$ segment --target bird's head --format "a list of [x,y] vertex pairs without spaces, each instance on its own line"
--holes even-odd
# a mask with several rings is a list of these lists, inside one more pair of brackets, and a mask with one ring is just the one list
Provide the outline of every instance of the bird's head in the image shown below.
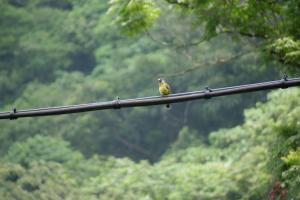
[[158,77],[158,82],[161,83],[163,82],[163,79],[159,78]]

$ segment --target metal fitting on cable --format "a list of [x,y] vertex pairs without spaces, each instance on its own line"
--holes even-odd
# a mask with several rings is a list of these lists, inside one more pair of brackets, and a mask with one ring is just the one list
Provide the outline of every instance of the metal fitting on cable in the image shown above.
[[113,108],[116,109],[120,109],[121,108],[120,101],[120,97],[116,97],[116,98],[113,102]]
[[10,113],[10,120],[14,120],[18,118],[17,117],[15,114],[17,113],[17,109],[14,107]]
[[286,89],[287,88],[286,83],[288,80],[288,75],[286,74],[284,74],[282,80],[281,81],[281,86],[282,84],[281,88],[283,89]]
[[210,99],[211,98],[210,93],[211,91],[212,93],[212,89],[210,89],[207,85],[205,88],[204,95],[205,93],[205,98],[208,99]]

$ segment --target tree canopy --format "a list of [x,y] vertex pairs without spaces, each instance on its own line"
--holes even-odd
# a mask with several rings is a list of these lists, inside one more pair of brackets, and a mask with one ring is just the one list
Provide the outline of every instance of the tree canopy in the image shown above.
[[[0,0],[0,109],[5,111],[15,107],[22,109],[104,101],[117,98],[131,98],[158,95],[157,78],[165,78],[176,93],[203,89],[207,86],[214,88],[278,79],[286,72],[291,76],[299,76],[300,58],[299,4],[297,0],[270,1],[167,0],[163,1],[141,0],[112,0],[108,2],[95,0],[86,1],[80,0]],[[9,121],[0,120],[0,196],[6,199],[202,199],[300,199],[299,181],[300,163],[299,88],[260,92],[175,104],[169,110],[162,106],[100,111],[81,114],[22,119]]]

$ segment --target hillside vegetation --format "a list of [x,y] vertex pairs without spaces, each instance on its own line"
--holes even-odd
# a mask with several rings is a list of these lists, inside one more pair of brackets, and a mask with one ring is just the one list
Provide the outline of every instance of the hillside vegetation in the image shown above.
[[[300,199],[300,135],[300,88],[290,88],[237,95],[173,104],[169,110],[163,106],[140,107],[115,110],[108,110],[68,115],[18,119],[9,121],[0,120],[0,196],[6,199],[159,199]],[[286,73],[294,77],[300,75],[300,35],[299,18],[300,6],[297,0],[279,1],[225,1],[221,4],[216,0],[184,0],[180,1],[122,0],[103,1],[93,0],[86,1],[80,0],[0,0],[0,110],[5,111],[15,108],[21,109],[107,101],[111,100],[159,95],[157,79],[164,78],[170,83],[173,92],[200,90],[207,86],[214,88],[279,79]]]

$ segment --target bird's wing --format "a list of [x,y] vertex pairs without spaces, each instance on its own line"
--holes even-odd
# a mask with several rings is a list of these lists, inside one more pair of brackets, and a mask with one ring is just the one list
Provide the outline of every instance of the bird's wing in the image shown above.
[[168,89],[170,93],[171,91],[171,89],[168,83],[165,84],[165,85],[167,89],[167,91]]

